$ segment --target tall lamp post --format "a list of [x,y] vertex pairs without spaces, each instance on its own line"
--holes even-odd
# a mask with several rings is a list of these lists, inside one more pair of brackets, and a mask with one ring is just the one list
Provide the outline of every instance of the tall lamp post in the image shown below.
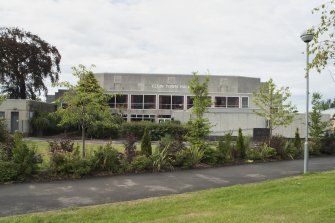
[[304,147],[304,173],[307,173],[308,171],[308,161],[309,157],[308,142],[308,132],[309,112],[309,43],[313,38],[313,33],[306,31],[305,31],[301,34],[300,38],[306,43],[306,125],[306,133]]

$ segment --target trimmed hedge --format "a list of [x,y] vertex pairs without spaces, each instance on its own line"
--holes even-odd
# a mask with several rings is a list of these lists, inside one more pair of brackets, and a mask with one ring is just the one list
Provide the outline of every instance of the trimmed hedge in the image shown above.
[[146,128],[150,133],[151,140],[156,141],[160,140],[160,139],[166,135],[170,135],[176,138],[180,137],[184,137],[187,132],[187,131],[186,127],[180,124],[175,123],[171,122],[163,123],[156,123],[144,121],[142,122],[129,122],[123,123],[120,127],[119,131],[121,136],[125,137],[129,135],[134,135],[137,139],[141,139],[143,135]]

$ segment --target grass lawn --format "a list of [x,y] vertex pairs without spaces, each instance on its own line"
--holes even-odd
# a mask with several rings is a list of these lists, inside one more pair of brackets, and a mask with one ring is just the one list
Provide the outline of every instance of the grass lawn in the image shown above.
[[217,222],[267,222],[335,222],[335,171],[327,172],[264,182],[203,191],[157,198],[146,199],[137,201],[95,206],[80,208],[70,208],[64,210],[10,217],[0,219],[0,222],[161,222],[193,222],[191,223],[204,222],[208,223]]

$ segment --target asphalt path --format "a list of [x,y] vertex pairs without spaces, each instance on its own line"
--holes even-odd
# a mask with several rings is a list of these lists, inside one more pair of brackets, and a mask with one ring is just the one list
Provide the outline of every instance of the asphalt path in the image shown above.
[[[63,208],[84,206],[134,200],[144,198],[195,191],[212,188],[224,187],[239,184],[243,184],[296,175],[301,174],[303,169],[303,160],[296,160],[292,161],[285,161],[262,163],[240,165],[180,171],[161,173],[154,173],[127,175],[107,177],[98,177],[86,179],[49,182],[45,183],[20,183],[16,184],[0,185],[0,216],[4,216],[59,209]],[[309,165],[311,171],[323,171],[335,169],[335,157],[322,157],[311,159]]]

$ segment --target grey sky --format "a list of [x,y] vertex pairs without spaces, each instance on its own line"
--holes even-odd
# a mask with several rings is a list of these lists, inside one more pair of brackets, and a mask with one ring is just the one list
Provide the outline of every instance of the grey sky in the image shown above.
[[[305,81],[304,77],[305,57],[302,53],[305,49],[305,44],[298,38],[303,30],[319,22],[318,16],[310,14],[313,7],[320,5],[324,1],[288,0],[274,1],[262,0],[141,0],[0,0],[0,26],[17,26],[37,34],[42,38],[58,48],[62,56],[61,66],[62,70],[61,79],[75,82],[71,75],[71,67],[80,63],[88,66],[93,63],[97,66],[93,71],[100,72],[180,73],[188,74],[195,70],[203,73],[209,70],[212,75],[236,75],[258,77],[265,81],[272,77],[278,86],[289,86],[291,90],[293,103],[297,105],[300,111],[304,111]],[[311,92],[320,91],[325,98],[334,98],[335,83],[327,69],[321,74],[311,72]]]

